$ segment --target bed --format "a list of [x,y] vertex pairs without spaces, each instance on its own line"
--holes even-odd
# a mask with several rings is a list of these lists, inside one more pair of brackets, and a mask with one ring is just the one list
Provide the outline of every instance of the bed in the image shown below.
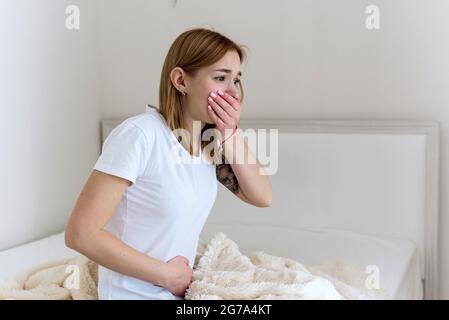
[[[370,266],[378,267],[382,287],[387,290],[391,299],[439,299],[438,241],[439,191],[438,185],[439,165],[439,123],[431,121],[361,121],[283,119],[277,120],[250,119],[240,122],[241,129],[274,130],[278,134],[276,147],[267,149],[278,154],[277,172],[269,178],[273,187],[273,204],[268,208],[257,208],[235,200],[233,195],[220,185],[219,195],[201,235],[206,238],[219,231],[223,231],[246,252],[258,250],[296,259],[306,265],[318,264],[327,260],[340,260],[356,264],[363,270],[371,271]],[[254,154],[259,146],[249,141],[250,148]]]
[[77,256],[79,253],[65,246],[64,233],[61,232],[42,239],[18,246],[14,248],[6,250],[0,252],[0,267],[1,265],[0,281],[5,280],[9,280],[13,278],[18,274],[34,267],[38,265],[53,261],[61,260]]
[[[381,285],[391,299],[439,299],[438,242],[438,180],[439,168],[438,123],[430,121],[341,121],[242,119],[239,127],[243,129],[274,130],[268,141],[270,152],[277,154],[277,160],[273,157],[258,157],[264,167],[276,167],[275,173],[270,178],[273,188],[273,205],[268,208],[257,208],[240,201],[221,185],[216,202],[201,234],[201,240],[206,241],[218,232],[222,232],[235,241],[243,253],[262,251],[274,255],[292,258],[307,266],[317,265],[325,261],[338,260],[352,263],[368,273],[374,269],[378,271]],[[0,252],[0,279],[10,278],[20,271],[46,261],[67,258],[78,254],[64,246],[64,236],[62,232],[50,237]],[[102,121],[102,143],[113,128],[124,119],[108,119]],[[248,141],[250,149],[254,152],[259,146]]]
[[[248,251],[258,250],[285,257],[289,257],[310,266],[317,265],[323,262],[335,260],[349,262],[364,271],[369,266],[377,266],[380,271],[380,283],[387,293],[389,299],[422,299],[422,277],[417,247],[411,242],[406,240],[381,237],[368,236],[349,231],[317,229],[302,230],[294,229],[290,230],[285,228],[281,230],[259,226],[250,226],[238,225],[227,228],[210,224],[201,237],[205,242],[218,232],[223,232],[236,242],[243,253],[251,253]],[[19,273],[42,263],[74,257],[78,253],[64,246],[64,232],[5,251],[0,253],[0,264],[2,268],[1,280],[9,280]],[[281,232],[284,236],[275,243],[272,239]],[[295,244],[295,252],[288,250],[290,241]],[[249,239],[243,235],[250,233],[254,236]],[[309,245],[313,243],[313,251]],[[388,270],[385,274],[382,270]]]

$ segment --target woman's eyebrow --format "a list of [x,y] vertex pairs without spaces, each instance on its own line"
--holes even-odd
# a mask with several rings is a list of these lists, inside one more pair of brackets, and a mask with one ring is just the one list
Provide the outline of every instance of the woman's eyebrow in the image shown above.
[[[230,73],[233,71],[229,69],[216,69],[212,71],[221,71],[226,73]],[[240,70],[238,73],[239,76],[242,76],[242,74]]]

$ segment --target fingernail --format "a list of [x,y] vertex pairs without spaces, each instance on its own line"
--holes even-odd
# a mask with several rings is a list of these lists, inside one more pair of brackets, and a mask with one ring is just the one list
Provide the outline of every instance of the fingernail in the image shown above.
[[218,93],[221,95],[225,94],[220,90],[218,90]]
[[217,96],[215,93],[211,92],[211,96],[214,98],[218,97]]
[[213,99],[210,97],[208,97],[208,100],[212,102],[213,102]]

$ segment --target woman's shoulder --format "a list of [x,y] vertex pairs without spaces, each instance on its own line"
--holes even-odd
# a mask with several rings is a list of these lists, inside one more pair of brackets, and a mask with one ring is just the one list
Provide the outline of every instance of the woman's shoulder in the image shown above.
[[142,130],[145,135],[149,136],[153,136],[156,132],[162,128],[164,124],[162,116],[157,109],[147,109],[146,112],[135,115],[124,120],[122,124],[124,126],[135,126]]

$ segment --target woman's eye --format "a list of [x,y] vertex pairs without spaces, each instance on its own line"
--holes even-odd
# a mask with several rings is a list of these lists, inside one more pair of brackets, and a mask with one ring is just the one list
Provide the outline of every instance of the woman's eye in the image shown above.
[[[218,76],[220,77],[216,77],[214,78],[220,81],[224,81],[225,76]],[[234,84],[236,84],[240,83],[240,80],[236,80],[235,79]]]

